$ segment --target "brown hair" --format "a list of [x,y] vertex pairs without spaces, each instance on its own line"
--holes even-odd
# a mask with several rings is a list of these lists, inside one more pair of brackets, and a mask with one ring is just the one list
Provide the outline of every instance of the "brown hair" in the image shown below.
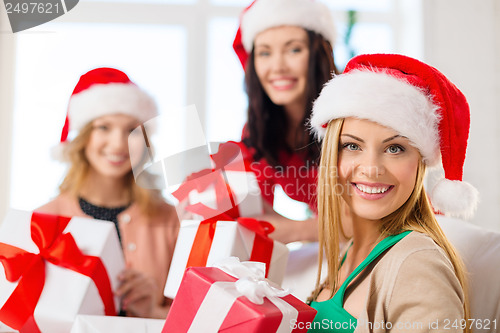
[[[85,148],[89,141],[92,130],[92,122],[89,122],[79,133],[72,141],[68,142],[64,150],[64,158],[69,161],[70,165],[68,170],[58,190],[62,193],[67,193],[77,197],[87,178],[90,165],[85,155]],[[158,190],[150,190],[139,187],[134,180],[132,169],[130,172],[125,175],[125,181],[130,192],[131,200],[139,205],[142,212],[149,216],[154,215],[157,211],[159,204],[162,200],[161,192]]]
[[[249,103],[248,108],[248,119],[243,136],[243,140],[246,145],[255,149],[255,160],[265,158],[270,165],[276,166],[280,164],[279,155],[282,150],[291,152],[292,148],[287,145],[286,139],[289,128],[284,108],[273,103],[265,92],[256,73],[254,63],[254,51],[252,50],[246,66],[245,85]],[[334,61],[332,46],[319,34],[312,31],[306,30],[309,41],[309,58],[306,94],[306,108],[303,119],[304,128],[307,128],[307,122],[310,117],[313,101],[318,97],[323,86],[334,74],[338,74]],[[299,128],[296,137],[300,140],[304,134],[308,136],[307,144],[305,148],[305,160],[317,162],[319,155],[319,146],[312,135]]]
[[[338,164],[339,139],[344,119],[335,119],[328,124],[326,134],[323,140],[318,183],[318,212],[319,234],[319,267],[316,284],[316,289],[310,299],[315,300],[321,290],[320,282],[321,278],[321,265],[324,253],[327,257],[328,274],[326,283],[331,289],[331,297],[338,286],[338,274],[340,266],[339,257],[339,234],[342,223],[340,213],[342,197],[333,190],[339,187],[337,169]],[[464,313],[466,321],[470,314],[467,281],[465,265],[455,249],[445,235],[438,223],[424,189],[423,183],[426,167],[424,163],[420,160],[414,189],[409,198],[399,209],[382,219],[380,229],[381,237],[397,234],[407,230],[413,230],[426,234],[432,238],[435,243],[443,249],[453,265],[456,274],[464,293]]]

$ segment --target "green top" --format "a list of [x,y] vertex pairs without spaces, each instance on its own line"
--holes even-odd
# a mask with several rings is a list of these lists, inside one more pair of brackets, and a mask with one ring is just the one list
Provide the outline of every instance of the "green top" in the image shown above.
[[[350,274],[331,299],[321,302],[312,301],[311,307],[315,308],[318,312],[312,324],[312,328],[307,332],[312,333],[330,331],[330,332],[353,333],[357,325],[357,319],[354,317],[343,308],[344,300],[344,295],[347,287],[350,283],[357,275],[386,250],[408,235],[412,231],[406,231],[399,234],[386,237],[377,244],[359,266]],[[347,250],[340,264],[342,265],[347,254]]]

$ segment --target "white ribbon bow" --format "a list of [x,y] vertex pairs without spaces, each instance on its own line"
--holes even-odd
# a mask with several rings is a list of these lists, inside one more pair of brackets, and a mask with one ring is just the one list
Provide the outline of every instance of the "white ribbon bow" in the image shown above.
[[239,280],[235,282],[235,287],[240,294],[248,298],[252,302],[259,305],[264,303],[264,297],[282,297],[287,295],[291,292],[272,286],[269,281],[265,279],[265,264],[260,262],[240,262],[238,257],[229,257],[214,264],[215,267],[220,269],[226,273],[235,277]]
[[202,332],[209,333],[214,333],[218,332],[225,318],[236,299],[241,296],[245,296],[254,304],[263,304],[265,296],[279,309],[282,314],[282,319],[276,333],[291,333],[293,328],[292,323],[297,320],[298,314],[298,310],[280,298],[289,294],[289,291],[272,286],[269,281],[265,279],[265,264],[258,262],[240,262],[238,258],[234,257],[230,257],[212,265],[228,274],[239,279],[235,282],[217,282],[213,283],[206,295],[195,316],[187,333],[195,333]]

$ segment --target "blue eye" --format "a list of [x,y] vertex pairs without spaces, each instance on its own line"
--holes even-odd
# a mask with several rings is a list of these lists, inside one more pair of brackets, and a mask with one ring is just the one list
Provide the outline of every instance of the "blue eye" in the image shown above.
[[296,47],[298,48],[293,48],[289,51],[292,53],[298,53],[302,52],[302,48],[300,48]]
[[259,57],[266,57],[270,55],[270,52],[268,51],[261,51],[256,54]]
[[360,149],[359,145],[355,143],[346,143],[342,145],[342,148],[349,151],[356,151]]
[[99,126],[94,126],[95,131],[96,130],[106,131],[110,128],[106,125],[97,125]]
[[405,151],[405,150],[402,146],[398,145],[390,145],[386,150],[388,153],[393,154],[397,154]]

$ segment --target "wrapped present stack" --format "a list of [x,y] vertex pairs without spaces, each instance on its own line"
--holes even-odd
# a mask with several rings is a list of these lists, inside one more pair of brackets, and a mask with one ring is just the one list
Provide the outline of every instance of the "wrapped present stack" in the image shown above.
[[280,285],[283,279],[288,259],[288,248],[283,244],[271,239],[267,236],[273,229],[269,223],[249,218],[237,218],[237,221],[220,221],[216,218],[200,221],[182,221],[164,293],[166,297],[175,298],[186,268],[195,267],[212,266],[215,262],[228,257],[235,256],[244,261],[254,261],[267,263],[266,277]]
[[33,212],[10,210],[0,228],[0,261],[3,267],[0,271],[0,322],[20,332],[66,333],[70,331],[77,314],[102,315],[117,315],[119,300],[112,294],[118,285],[117,275],[125,268],[123,255],[113,223],[78,217],[71,218]]
[[[186,220],[182,221],[171,265],[164,292],[165,296],[173,299],[176,295],[186,268],[211,266],[214,262],[234,255],[244,261],[255,261],[265,263],[267,268],[266,277],[280,285],[288,262],[288,248],[282,243],[273,240],[268,236],[274,229],[270,223],[240,216],[257,216],[263,213],[262,200],[254,173],[250,171],[243,160],[239,147],[233,143],[227,143],[220,146],[218,153],[212,156],[214,168],[210,170],[203,170],[189,177],[173,194],[180,201],[189,200],[187,210],[201,217],[197,220]],[[200,201],[192,201],[194,197]]]
[[224,332],[228,333],[237,332],[293,333],[306,332],[308,327],[316,315],[316,310],[276,286],[264,278],[265,272],[265,264],[256,262],[240,262],[236,257],[230,257],[220,262],[214,267],[191,268],[187,269],[177,295],[172,305],[164,326],[163,333],[203,332],[207,333]]

